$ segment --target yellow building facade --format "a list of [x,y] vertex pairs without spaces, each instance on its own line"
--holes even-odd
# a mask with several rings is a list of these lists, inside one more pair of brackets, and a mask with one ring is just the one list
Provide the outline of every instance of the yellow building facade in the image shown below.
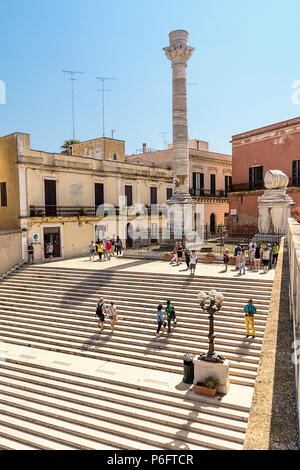
[[112,139],[98,139],[78,144],[72,148],[72,155],[66,155],[33,150],[30,146],[30,138],[29,134],[15,133],[0,139],[0,181],[5,205],[0,205],[0,230],[20,229],[22,236],[22,259],[27,259],[27,244],[34,242],[35,261],[40,261],[47,257],[45,246],[50,242],[54,245],[55,256],[59,258],[84,255],[88,253],[88,246],[91,240],[120,236],[125,246],[128,241],[128,229],[130,224],[134,225],[136,230],[149,230],[149,238],[157,239],[157,234],[163,227],[163,217],[158,214],[150,217],[150,204],[165,204],[173,184],[172,179],[172,171],[164,169],[148,167],[125,162],[125,142]]

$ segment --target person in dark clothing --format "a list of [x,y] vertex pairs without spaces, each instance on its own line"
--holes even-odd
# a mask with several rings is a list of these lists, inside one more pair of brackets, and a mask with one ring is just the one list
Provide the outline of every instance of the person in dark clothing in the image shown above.
[[175,311],[175,309],[171,303],[170,299],[169,301],[168,299],[167,304],[165,311],[165,320],[166,320],[168,325],[168,329],[167,333],[170,334],[171,330],[171,321],[173,321],[173,326],[176,326],[177,322]]
[[185,259],[187,267],[187,270],[189,270],[190,266],[190,251],[187,249],[185,249]]

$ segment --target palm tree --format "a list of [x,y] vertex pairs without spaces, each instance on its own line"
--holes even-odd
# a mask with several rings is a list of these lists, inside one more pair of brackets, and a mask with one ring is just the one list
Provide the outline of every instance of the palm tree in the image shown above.
[[74,145],[80,143],[80,141],[75,139],[70,139],[65,141],[64,141],[63,145],[60,148],[62,149],[61,154],[70,155],[72,154],[72,148],[71,150],[72,145]]

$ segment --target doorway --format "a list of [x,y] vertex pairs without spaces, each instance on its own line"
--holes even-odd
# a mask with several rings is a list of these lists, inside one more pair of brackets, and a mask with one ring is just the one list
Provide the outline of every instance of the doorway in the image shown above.
[[210,232],[211,234],[215,234],[216,230],[216,218],[214,213],[213,212],[210,216]]
[[50,227],[48,228],[44,228],[44,255],[45,259],[49,259],[49,256],[46,249],[48,244],[50,243],[54,246],[54,250],[53,254],[55,258],[59,258],[61,257],[60,228],[58,227]]
[[129,249],[133,247],[133,240],[131,236],[133,229],[132,225],[129,222],[126,227],[126,248]]

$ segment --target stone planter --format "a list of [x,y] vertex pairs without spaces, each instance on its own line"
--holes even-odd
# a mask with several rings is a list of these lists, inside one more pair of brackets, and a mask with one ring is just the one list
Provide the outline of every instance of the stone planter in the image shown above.
[[196,384],[195,383],[194,388],[195,393],[202,395],[208,396],[215,397],[217,392],[217,388],[211,389],[210,389],[198,384]]
[[165,259],[170,260],[173,258],[174,254],[170,253],[165,253],[164,256]]
[[213,262],[215,259],[215,255],[205,255],[203,259],[205,262]]

